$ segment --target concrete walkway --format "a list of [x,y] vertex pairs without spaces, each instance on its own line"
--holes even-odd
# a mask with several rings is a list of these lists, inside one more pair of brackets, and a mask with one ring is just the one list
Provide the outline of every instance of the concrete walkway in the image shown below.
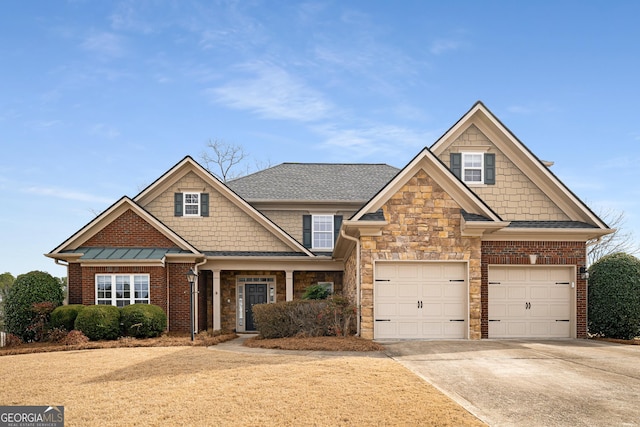
[[482,340],[478,341],[420,341],[384,342],[388,355],[435,386],[479,418],[492,426],[640,426],[640,346],[631,346],[586,340],[568,340],[548,341]]

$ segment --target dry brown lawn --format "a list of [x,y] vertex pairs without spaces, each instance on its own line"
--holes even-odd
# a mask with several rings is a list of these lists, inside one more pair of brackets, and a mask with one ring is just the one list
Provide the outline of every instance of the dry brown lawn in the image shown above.
[[201,347],[130,347],[4,356],[0,358],[0,405],[64,405],[66,426],[179,425],[205,426],[210,425],[276,425],[280,426],[391,425],[473,426],[483,424],[451,400],[392,360],[384,358],[350,357],[318,358],[284,355],[260,355],[224,352]]

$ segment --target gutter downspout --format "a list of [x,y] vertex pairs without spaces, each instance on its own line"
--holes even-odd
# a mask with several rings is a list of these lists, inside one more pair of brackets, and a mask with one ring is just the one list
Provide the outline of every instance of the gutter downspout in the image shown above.
[[199,316],[197,315],[199,308],[198,302],[198,298],[193,295],[198,295],[199,281],[200,279],[198,273],[198,268],[203,265],[207,263],[207,262],[206,255],[202,261],[198,263],[195,263],[194,267],[194,271],[198,277],[197,282],[197,287],[194,293],[191,297],[195,299],[194,304],[195,330],[199,332]]
[[56,265],[58,265],[66,267],[67,275],[66,297],[65,298],[63,302],[63,305],[68,305],[69,293],[69,279],[68,281],[69,275],[69,263],[67,262],[62,262],[62,260],[55,258],[54,260]]
[[361,296],[360,269],[360,240],[351,236],[349,236],[345,233],[344,228],[341,228],[340,233],[341,236],[346,239],[352,241],[356,243],[356,295],[357,317],[357,336],[361,336]]

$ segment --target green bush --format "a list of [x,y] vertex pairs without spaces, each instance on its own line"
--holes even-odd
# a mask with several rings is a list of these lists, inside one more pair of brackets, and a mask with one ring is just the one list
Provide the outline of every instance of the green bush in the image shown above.
[[123,335],[131,336],[137,338],[146,338],[157,337],[165,331],[167,324],[167,317],[163,309],[159,306],[147,304],[133,304],[121,308],[121,322]]
[[322,315],[326,309],[327,305],[326,301],[320,300],[294,300],[296,301],[281,302],[270,304],[261,304],[253,306],[253,318],[257,329],[263,338],[276,338],[289,337],[301,335],[310,336],[322,336],[327,334],[328,328],[326,321],[327,317]]
[[314,284],[306,288],[304,293],[301,299],[308,300],[320,300],[327,299],[331,294],[328,288],[322,285],[318,284]]
[[28,329],[38,314],[33,312],[33,304],[48,302],[52,304],[56,307],[61,305],[64,299],[63,292],[57,279],[45,272],[37,271],[34,271],[18,276],[9,290],[4,306],[5,316],[5,325],[8,333],[12,333],[20,337],[26,342],[31,341],[35,338],[35,332]]
[[91,340],[113,340],[118,338],[120,334],[120,311],[117,307],[109,305],[94,305],[87,306],[78,313],[74,325],[74,329],[79,330]]
[[51,315],[50,323],[52,328],[63,328],[69,331],[73,330],[75,321],[77,316],[79,312],[85,308],[85,305],[75,304],[71,304],[73,305],[60,306],[54,309]]
[[589,268],[588,309],[588,320],[590,333],[612,338],[631,339],[640,335],[640,260],[630,255],[622,253],[617,253],[601,258]]

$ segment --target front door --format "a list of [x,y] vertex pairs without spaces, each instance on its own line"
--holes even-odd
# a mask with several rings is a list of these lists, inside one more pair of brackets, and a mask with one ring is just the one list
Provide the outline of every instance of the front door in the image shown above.
[[263,304],[267,302],[267,284],[245,284],[246,301],[247,300],[245,311],[246,325],[246,331],[252,331],[256,330],[253,319],[253,315],[252,308],[255,304]]

